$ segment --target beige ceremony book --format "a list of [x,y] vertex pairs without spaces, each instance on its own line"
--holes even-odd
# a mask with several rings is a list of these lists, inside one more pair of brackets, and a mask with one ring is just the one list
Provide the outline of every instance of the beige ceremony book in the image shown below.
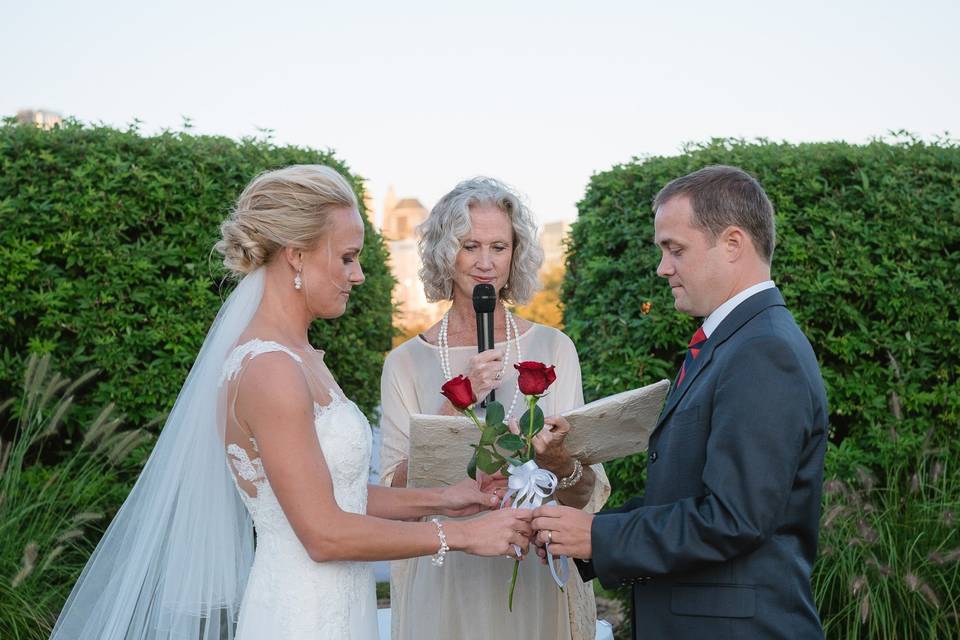
[[[567,449],[585,465],[605,462],[641,452],[646,450],[649,437],[655,426],[670,386],[670,381],[665,379],[656,383],[603,398],[563,414],[572,426],[566,441]],[[413,414],[410,420],[410,451],[408,467],[408,486],[418,488],[445,486],[456,483],[466,476],[466,468],[473,451],[470,445],[479,442],[479,430],[468,417]]]

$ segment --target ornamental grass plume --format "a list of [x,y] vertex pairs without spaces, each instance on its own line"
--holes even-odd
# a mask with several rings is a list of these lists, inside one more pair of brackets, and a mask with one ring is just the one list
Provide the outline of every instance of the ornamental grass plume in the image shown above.
[[860,592],[863,591],[867,584],[867,579],[865,575],[862,574],[855,577],[851,585],[851,593],[855,596],[859,595]]
[[115,415],[112,405],[104,409],[92,424],[80,429],[82,437],[74,445],[69,438],[56,439],[74,407],[76,391],[96,374],[95,370],[72,381],[52,370],[49,356],[28,358],[21,397],[0,403],[0,638],[35,640],[48,638],[63,603],[102,533],[98,523],[104,520],[103,510],[118,502],[127,489],[120,475],[132,452],[150,438],[143,430],[120,430],[121,418]]
[[877,475],[863,471],[849,482],[835,477],[825,482],[820,541],[821,556],[814,569],[812,584],[827,638],[956,638],[956,623],[960,605],[960,534],[953,525],[953,515],[960,506],[960,468],[944,453],[924,446],[915,459],[904,459]]
[[32,573],[36,562],[38,551],[38,546],[36,542],[29,542],[25,547],[23,553],[20,570],[10,581],[11,587],[15,588],[26,578]]
[[861,599],[859,611],[860,611],[860,619],[861,625],[865,625],[869,617],[870,611],[870,602],[869,593],[865,593],[862,599]]

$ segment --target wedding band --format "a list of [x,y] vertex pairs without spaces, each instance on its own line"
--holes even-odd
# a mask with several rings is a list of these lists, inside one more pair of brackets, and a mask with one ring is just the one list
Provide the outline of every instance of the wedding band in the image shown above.
[[496,381],[497,380],[501,380],[502,378],[502,372],[497,372],[495,376]]
[[552,532],[553,531],[549,530],[547,532],[547,544],[552,544]]

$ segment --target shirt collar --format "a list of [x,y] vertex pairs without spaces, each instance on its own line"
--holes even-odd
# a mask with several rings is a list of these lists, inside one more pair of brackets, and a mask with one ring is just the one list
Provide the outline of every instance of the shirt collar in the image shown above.
[[707,339],[711,335],[725,318],[740,304],[752,296],[762,291],[769,289],[774,288],[776,284],[771,280],[767,280],[747,288],[729,299],[712,312],[704,321],[702,327]]

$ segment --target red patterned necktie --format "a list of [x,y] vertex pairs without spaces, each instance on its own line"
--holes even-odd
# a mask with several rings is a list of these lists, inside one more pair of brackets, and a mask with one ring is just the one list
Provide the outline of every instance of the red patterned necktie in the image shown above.
[[686,370],[692,365],[694,360],[698,357],[699,353],[707,339],[705,332],[701,325],[697,330],[691,339],[688,344],[688,350],[680,371],[676,386],[679,387],[685,376]]

